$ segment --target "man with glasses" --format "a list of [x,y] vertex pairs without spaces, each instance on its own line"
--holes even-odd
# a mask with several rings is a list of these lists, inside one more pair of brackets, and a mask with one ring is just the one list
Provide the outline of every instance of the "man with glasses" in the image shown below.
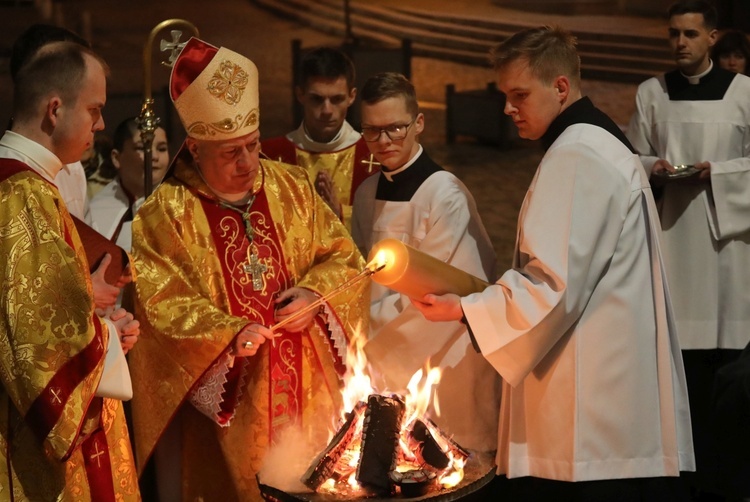
[[[494,281],[495,254],[470,193],[461,181],[431,160],[416,139],[424,129],[424,115],[419,112],[414,86],[401,74],[382,73],[370,78],[362,87],[362,135],[375,158],[381,165],[381,173],[365,180],[355,194],[352,221],[352,236],[365,256],[375,243],[384,238],[395,238],[467,272],[488,281]],[[392,391],[404,390],[412,375],[427,363],[432,367],[440,367],[442,375],[437,391],[441,415],[432,414],[432,418],[466,448],[488,451],[495,448],[500,384],[498,375],[470,345],[471,341],[464,325],[457,321],[436,325],[428,322],[406,297],[373,283],[369,340],[365,348],[368,359],[378,374],[378,384]]]

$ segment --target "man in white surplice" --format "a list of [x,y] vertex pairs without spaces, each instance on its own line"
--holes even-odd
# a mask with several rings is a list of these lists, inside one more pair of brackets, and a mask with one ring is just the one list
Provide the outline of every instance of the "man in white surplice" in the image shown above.
[[[724,489],[716,483],[720,473],[720,450],[714,443],[711,409],[714,376],[719,368],[735,360],[750,340],[750,296],[747,291],[750,283],[750,117],[750,78],[723,69],[710,60],[709,53],[717,37],[717,17],[715,9],[707,1],[676,2],[669,10],[669,38],[677,66],[675,70],[647,80],[638,87],[636,109],[627,132],[655,186],[660,184],[661,195],[657,199],[663,234],[665,256],[677,327],[687,377],[697,465],[697,478],[691,484],[701,491],[720,492]],[[688,171],[675,172],[674,165],[694,165],[695,175],[683,177]]]
[[[352,236],[365,257],[378,240],[391,237],[485,280],[494,281],[495,254],[471,195],[462,182],[430,159],[416,139],[424,127],[424,116],[419,111],[414,87],[402,74],[384,73],[370,78],[362,88],[362,134],[375,158],[381,165],[381,172],[366,179],[355,193],[352,222]],[[440,410],[439,416],[432,414],[433,420],[465,448],[487,451],[495,450],[500,380],[493,368],[473,349],[465,326],[456,321],[437,326],[427,321],[410,303],[407,297],[373,283],[371,299],[369,340],[365,348],[369,362],[383,378],[389,391],[404,391],[412,375],[426,364],[440,368],[442,375],[436,391]]]
[[540,140],[546,150],[520,210],[514,266],[483,292],[461,298],[455,295],[427,295],[415,304],[431,321],[465,320],[483,355],[504,378],[500,419],[496,487],[509,500],[681,500],[680,470],[692,470],[694,464],[684,375],[662,263],[656,210],[647,177],[632,147],[614,122],[580,94],[580,64],[573,36],[559,28],[542,27],[521,31],[493,51],[500,89],[506,96],[505,112],[512,117],[522,138]]
[[[145,200],[144,149],[140,131],[134,116],[119,123],[113,135],[113,147],[110,160],[117,173],[116,177],[93,197],[90,204],[94,228],[108,238],[130,253],[132,244],[132,225],[133,217]],[[153,186],[158,186],[169,167],[169,154],[166,133],[162,127],[156,127],[151,149],[152,167],[151,173]]]

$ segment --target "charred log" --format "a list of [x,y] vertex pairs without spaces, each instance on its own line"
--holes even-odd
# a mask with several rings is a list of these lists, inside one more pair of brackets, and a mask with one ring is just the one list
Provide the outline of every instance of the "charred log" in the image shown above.
[[434,438],[428,427],[420,420],[415,420],[409,435],[409,446],[421,464],[427,464],[439,470],[445,469],[449,465],[450,459]]
[[365,403],[360,401],[351,412],[347,415],[347,419],[331,440],[328,445],[318,456],[312,463],[301,479],[301,482],[313,490],[317,490],[328,478],[335,477],[335,468],[338,461],[347,449],[352,440],[355,438],[356,427],[357,423],[365,408]]
[[359,482],[370,486],[382,491],[390,491],[391,483],[388,476],[389,472],[396,469],[397,449],[405,406],[404,401],[398,396],[369,395],[363,426],[360,462],[357,468],[356,478]]

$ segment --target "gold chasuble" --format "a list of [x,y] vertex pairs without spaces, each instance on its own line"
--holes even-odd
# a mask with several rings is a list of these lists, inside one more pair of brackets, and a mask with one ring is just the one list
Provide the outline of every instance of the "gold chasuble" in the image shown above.
[[56,188],[24,163],[9,159],[0,159],[0,264],[3,284],[0,301],[0,501],[29,501],[74,500],[117,501],[140,500],[135,469],[121,401],[94,396],[102,375],[109,336],[107,324],[94,314],[92,286],[84,251],[73,222]]
[[255,357],[233,358],[228,350],[237,333],[250,322],[271,326],[274,322],[274,299],[281,292],[293,286],[304,287],[322,295],[360,272],[365,263],[342,224],[337,220],[299,168],[262,159],[250,205],[229,207],[217,200],[193,166],[179,160],[173,177],[165,181],[140,209],[133,223],[133,253],[137,271],[137,313],[142,331],[138,349],[130,357],[134,389],[133,412],[138,464],[141,470],[170,422],[180,429],[182,494],[184,500],[260,500],[256,477],[265,454],[286,427],[295,427],[311,440],[324,447],[331,421],[341,406],[340,387],[347,342],[357,325],[367,326],[369,281],[333,297],[320,311],[309,331],[293,334],[280,329],[281,336],[262,345]]

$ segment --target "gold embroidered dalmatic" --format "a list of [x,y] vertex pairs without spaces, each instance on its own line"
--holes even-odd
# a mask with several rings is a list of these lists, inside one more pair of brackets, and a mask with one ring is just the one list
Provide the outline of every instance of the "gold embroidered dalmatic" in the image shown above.
[[262,141],[262,152],[271,159],[302,167],[313,182],[321,171],[328,173],[336,189],[336,196],[341,208],[341,218],[347,228],[351,229],[352,207],[355,193],[360,184],[368,177],[379,172],[379,164],[369,150],[364,140],[360,138],[356,143],[338,150],[317,152],[305,150],[296,145],[286,137],[278,137]]
[[[183,500],[259,500],[256,476],[267,450],[286,427],[295,425],[324,447],[332,417],[341,408],[339,383],[347,341],[358,324],[367,322],[369,281],[331,299],[308,331],[298,335],[285,332],[272,344],[266,341],[254,357],[231,359],[227,352],[237,333],[248,323],[273,324],[273,300],[280,292],[293,286],[304,287],[322,295],[360,272],[365,263],[342,224],[337,220],[299,168],[263,160],[254,187],[256,197],[248,213],[255,234],[250,244],[240,213],[221,206],[192,166],[179,162],[174,177],[165,181],[140,209],[133,223],[133,253],[138,275],[136,308],[142,332],[137,351],[132,351],[130,362],[134,388],[133,413],[138,463],[141,469],[172,419],[181,424]],[[254,260],[262,265],[261,288],[255,288],[249,266]]]
[[93,293],[84,251],[72,220],[56,188],[21,162],[0,158],[0,265],[3,286],[0,292],[0,479],[0,501],[93,500],[101,501],[140,500],[135,469],[121,401],[94,397],[102,374],[109,335],[107,325],[93,314]]

